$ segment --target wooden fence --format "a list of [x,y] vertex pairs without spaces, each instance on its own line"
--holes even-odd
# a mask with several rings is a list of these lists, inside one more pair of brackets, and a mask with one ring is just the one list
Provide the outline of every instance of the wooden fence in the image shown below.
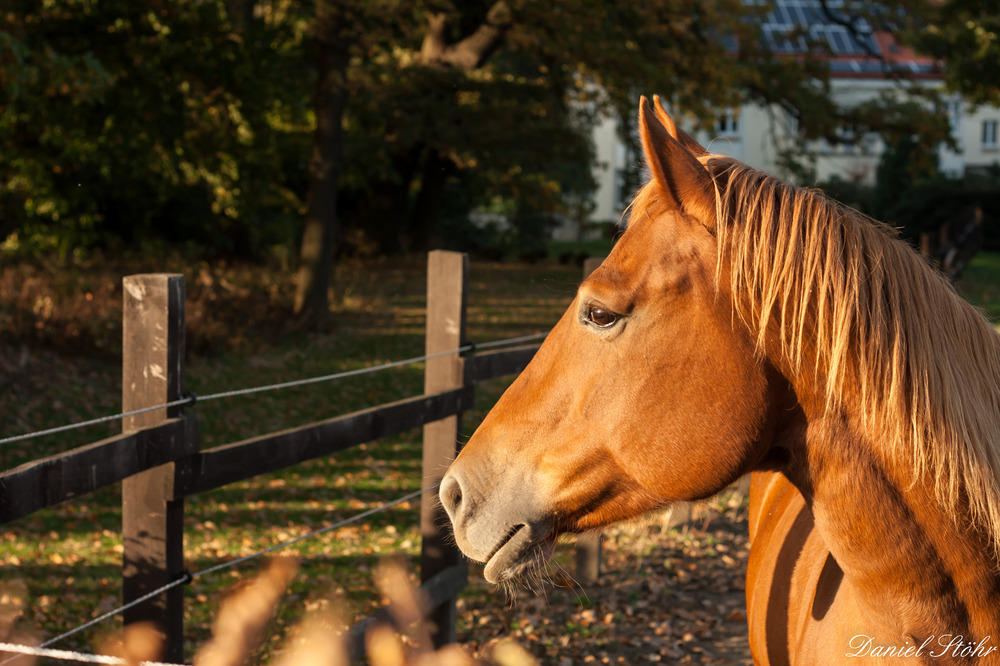
[[[185,576],[183,545],[184,498],[418,427],[423,427],[423,488],[439,481],[457,449],[461,413],[473,406],[476,382],[519,372],[532,359],[538,344],[464,357],[453,352],[426,361],[425,394],[295,428],[200,451],[197,414],[185,413],[181,406],[157,409],[123,419],[123,434],[50,457],[29,462],[0,475],[0,524],[118,482],[122,482],[123,602],[127,603]],[[124,277],[123,412],[179,401],[184,395],[185,284],[181,275],[153,274]],[[438,645],[454,640],[456,595],[467,583],[466,565],[440,528],[447,523],[435,498],[425,495],[421,504],[421,587],[432,601],[431,632]],[[426,350],[428,355],[457,349],[464,345],[469,262],[464,254],[436,250],[428,255]],[[158,623],[166,633],[166,660],[176,662],[183,660],[183,585],[177,585],[124,613],[125,624],[146,620]],[[593,539],[580,548],[581,575],[588,580],[597,575],[600,543]],[[362,652],[364,626],[369,620],[351,629],[351,648],[356,657]]]

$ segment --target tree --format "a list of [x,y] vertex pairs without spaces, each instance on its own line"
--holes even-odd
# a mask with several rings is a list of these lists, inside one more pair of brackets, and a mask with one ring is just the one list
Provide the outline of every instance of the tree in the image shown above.
[[906,17],[904,39],[919,51],[940,60],[943,64],[946,84],[950,90],[961,93],[966,100],[973,104],[1000,104],[1000,16],[995,3],[990,0],[909,0],[901,3]]
[[[332,254],[338,232],[336,203],[343,146],[343,116],[348,96],[346,71],[351,47],[373,50],[375,32],[348,27],[346,7],[352,7],[355,22],[366,10],[346,3],[335,3],[331,0],[317,0],[316,36],[318,56],[316,109],[317,125],[310,169],[309,207],[303,237],[294,313],[303,321],[322,320],[328,309],[327,295],[332,264]],[[454,43],[447,43],[448,16],[440,11],[427,14],[428,25],[416,58],[422,67],[443,71],[452,70],[466,73],[477,69],[500,44],[509,25],[509,10],[502,0],[491,7],[481,24],[469,35]],[[423,197],[418,198],[415,206],[418,217],[427,218],[434,216],[437,201],[426,194],[433,188],[442,188],[450,163],[439,155],[428,154],[422,163]],[[393,215],[392,196],[386,197],[379,191],[367,213]],[[388,244],[393,235],[382,233],[383,249],[395,249]],[[370,28],[375,22],[369,13],[362,22]],[[421,155],[408,154],[405,158],[415,163]],[[389,8],[379,6],[380,14]]]
[[879,161],[876,177],[876,183],[872,193],[872,214],[879,219],[888,219],[889,211],[900,202],[903,194],[912,188],[915,184],[932,180],[937,172],[936,145],[928,146],[911,136],[901,136],[893,143],[888,144]]
[[[333,257],[359,238],[383,253],[457,242],[473,209],[502,213],[515,223],[517,238],[542,238],[547,224],[560,215],[578,215],[592,184],[590,130],[603,113],[631,118],[639,94],[657,92],[676,108],[707,120],[719,109],[751,101],[779,106],[799,117],[803,138],[832,137],[845,121],[862,128],[899,121],[898,133],[909,131],[914,116],[861,107],[848,116],[830,103],[823,53],[785,59],[767,51],[757,30],[763,6],[738,0],[652,0],[642,3],[577,0],[543,3],[518,0],[316,0],[310,3],[215,0],[187,3],[170,0],[42,3],[12,0],[0,22],[0,187],[0,243],[26,251],[156,243],[184,244],[204,254],[261,258],[273,246],[301,243],[297,307],[305,321],[325,315]],[[940,40],[964,40],[977,0],[954,0],[941,6],[930,0],[900,0],[897,5],[920,6],[920,17],[941,17]],[[966,54],[975,63],[990,59],[992,19],[979,20],[980,49]],[[915,19],[905,29],[922,36]]]
[[[204,248],[207,253],[252,254],[293,238],[300,207],[297,172],[287,155],[298,153],[305,119],[296,92],[308,74],[299,64],[303,34],[294,13],[246,12],[244,2],[213,0],[188,4],[168,0],[40,3],[16,0],[0,16],[0,86],[6,96],[0,103],[0,239],[13,239],[28,249],[55,249],[65,254],[79,247],[163,241]],[[243,10],[234,18],[230,8]]]
[[[751,97],[792,107],[826,104],[823,69],[815,59],[780,60],[761,48],[753,18],[761,9],[738,0],[658,0],[642,3],[567,0],[563,2],[417,0],[381,5],[383,22],[347,37],[360,55],[347,69],[348,103],[345,111],[344,162],[338,209],[343,227],[385,253],[442,243],[442,222],[467,215],[471,207],[499,207],[527,230],[568,211],[568,203],[580,199],[593,184],[587,166],[592,159],[589,132],[602,113],[632,114],[639,93],[657,91],[677,106],[703,118]],[[323,309],[329,271],[306,269],[315,279],[316,306]],[[807,114],[802,126],[811,127],[832,114],[828,109]]]
[[332,252],[337,232],[337,196],[341,167],[343,135],[343,115],[347,99],[346,74],[349,58],[349,45],[342,35],[345,17],[339,10],[335,0],[316,0],[316,90],[314,103],[316,126],[309,164],[309,193],[301,249],[294,312],[305,323],[324,320],[328,309],[327,293],[332,266]]

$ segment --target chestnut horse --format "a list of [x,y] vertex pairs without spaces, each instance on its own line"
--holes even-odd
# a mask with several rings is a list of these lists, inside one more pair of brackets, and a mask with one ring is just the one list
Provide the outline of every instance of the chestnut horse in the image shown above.
[[559,533],[592,530],[675,502],[707,498],[751,472],[750,519],[751,550],[746,587],[750,646],[756,664],[915,663],[1000,663],[1000,487],[1000,339],[988,323],[888,228],[813,191],[796,188],[727,157],[710,154],[677,127],[655,99],[655,109],[642,99],[638,119],[650,179],[632,203],[626,231],[602,265],[581,284],[575,299],[530,363],[495,406],[446,474],[439,493],[459,547],[471,559],[483,562],[490,582],[511,582],[544,564]]

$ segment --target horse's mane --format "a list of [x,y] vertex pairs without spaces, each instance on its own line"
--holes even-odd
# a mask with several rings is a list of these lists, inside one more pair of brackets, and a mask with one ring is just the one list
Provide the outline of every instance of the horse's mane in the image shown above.
[[716,184],[718,246],[720,279],[729,278],[737,312],[755,333],[762,352],[768,335],[777,331],[784,363],[795,372],[813,374],[824,387],[827,408],[854,414],[884,458],[913,471],[913,483],[932,478],[936,497],[948,514],[958,521],[966,501],[973,518],[990,536],[996,554],[1000,549],[1000,337],[979,312],[958,296],[950,284],[895,235],[894,230],[815,191],[797,188],[731,159],[716,156],[703,158]]

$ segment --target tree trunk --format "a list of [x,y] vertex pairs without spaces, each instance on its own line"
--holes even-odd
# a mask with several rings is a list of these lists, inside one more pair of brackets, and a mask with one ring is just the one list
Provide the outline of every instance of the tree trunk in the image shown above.
[[345,75],[349,59],[348,48],[338,33],[334,0],[320,0],[317,4],[316,32],[317,50],[317,87],[315,97],[316,127],[309,165],[309,187],[306,218],[300,253],[300,267],[298,272],[294,312],[300,322],[307,324],[320,323],[327,318],[329,309],[328,292],[332,278],[334,242],[338,233],[336,210],[338,180],[341,166],[343,141],[343,117],[346,101]]
[[440,249],[442,240],[439,236],[437,227],[443,206],[445,186],[448,178],[455,169],[454,162],[431,148],[423,164],[420,189],[415,202],[408,235],[413,248],[419,250]]
[[380,254],[393,254],[412,249],[404,236],[410,207],[410,190],[418,165],[421,149],[417,146],[394,156],[392,162],[395,179],[387,178],[371,183],[368,192],[360,201],[353,215],[351,228],[364,230],[364,239],[374,244]]

